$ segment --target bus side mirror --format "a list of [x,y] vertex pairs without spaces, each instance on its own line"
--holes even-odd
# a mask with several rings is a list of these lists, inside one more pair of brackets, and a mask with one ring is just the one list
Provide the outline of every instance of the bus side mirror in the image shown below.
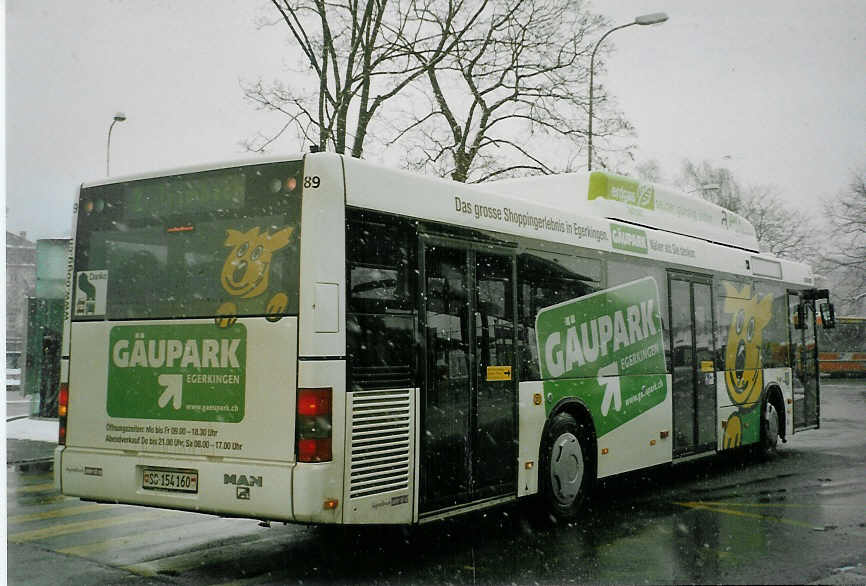
[[796,313],[795,317],[794,324],[795,329],[801,330],[806,329],[806,312],[804,303],[799,303],[796,308]]
[[831,329],[835,328],[835,310],[833,304],[828,302],[821,305],[820,308],[820,314],[824,330],[825,329]]

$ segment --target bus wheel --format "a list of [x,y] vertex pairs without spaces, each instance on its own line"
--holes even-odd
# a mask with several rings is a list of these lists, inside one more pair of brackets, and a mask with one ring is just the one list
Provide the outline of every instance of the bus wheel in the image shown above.
[[779,439],[780,421],[779,415],[772,401],[768,400],[763,410],[761,421],[761,443],[762,453],[768,456],[773,454],[777,448]]
[[547,431],[542,452],[541,481],[543,493],[543,499],[547,509],[558,519],[567,520],[575,518],[585,500],[594,480],[593,455],[591,451],[590,435],[586,425],[578,422],[569,413],[560,413],[551,422]]

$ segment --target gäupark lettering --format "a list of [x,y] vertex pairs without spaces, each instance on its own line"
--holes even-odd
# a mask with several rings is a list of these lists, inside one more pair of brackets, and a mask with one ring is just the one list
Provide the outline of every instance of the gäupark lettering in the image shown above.
[[112,358],[114,366],[122,368],[144,367],[151,368],[171,368],[176,365],[182,368],[238,368],[240,365],[237,354],[241,338],[232,339],[211,339],[195,340],[161,339],[153,340],[135,339],[130,346],[130,341],[125,339],[117,340],[112,349]]
[[[650,299],[636,305],[629,305],[624,312],[619,310],[567,328],[562,332],[552,332],[544,342],[544,354],[551,377],[561,377],[588,363],[595,363],[598,359],[644,340],[649,336],[658,333],[652,317],[654,310],[654,300]],[[650,357],[659,352],[656,345],[645,348],[644,357]],[[628,366],[640,361],[630,357],[641,355],[635,354],[622,361]]]

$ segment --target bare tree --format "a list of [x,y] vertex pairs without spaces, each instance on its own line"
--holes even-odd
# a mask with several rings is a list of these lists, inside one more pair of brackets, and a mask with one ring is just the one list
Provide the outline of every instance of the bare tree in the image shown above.
[[684,159],[677,185],[687,192],[696,194],[709,201],[745,217],[754,226],[760,250],[781,257],[811,263],[816,259],[818,248],[815,236],[816,231],[810,218],[802,211],[794,209],[782,199],[778,189],[771,185],[743,186],[728,168],[714,166],[705,160],[699,164]]
[[729,169],[722,167],[716,167],[706,161],[695,163],[689,160],[683,160],[681,168],[680,176],[676,181],[676,185],[688,193],[697,193],[703,198],[736,213],[740,213],[743,203],[743,189]]
[[[461,181],[477,182],[496,177],[567,170],[577,165],[586,142],[589,58],[599,31],[607,22],[601,16],[590,14],[582,0],[490,0],[468,35],[436,63],[429,62],[423,54],[415,54],[424,66],[428,86],[414,86],[422,99],[410,114],[410,120],[393,139],[411,145],[405,161],[412,167]],[[595,109],[599,116],[594,135],[603,156],[606,137],[630,135],[632,128],[622,116],[612,111],[610,100],[603,87],[597,87]],[[444,28],[441,18],[436,23]]]
[[854,174],[848,190],[840,194],[838,198],[825,206],[825,213],[830,221],[833,235],[830,251],[824,257],[827,267],[835,274],[838,286],[834,290],[846,311],[855,311],[866,307],[866,168]]
[[[264,24],[283,24],[302,53],[302,61],[309,71],[297,71],[292,83],[275,82],[267,85],[260,80],[243,87],[245,96],[261,109],[285,115],[284,123],[277,131],[244,141],[244,146],[251,151],[262,152],[289,130],[294,130],[306,141],[318,146],[320,150],[331,150],[360,158],[374,118],[387,103],[455,47],[484,8],[488,0],[481,0],[469,11],[462,0],[339,0],[271,0],[280,20]],[[434,24],[428,16],[435,10],[438,17]]]
[[[643,181],[656,183],[660,183],[664,182],[664,178],[661,167],[658,161],[654,159],[649,159],[635,164],[632,169],[631,174]],[[630,174],[629,172],[625,172],[626,175]]]
[[756,186],[748,188],[738,212],[751,222],[755,230],[761,251],[770,253],[777,256],[811,264],[816,259],[818,250],[814,236],[816,232],[810,219],[803,211],[793,209],[780,199],[777,189],[771,186]]

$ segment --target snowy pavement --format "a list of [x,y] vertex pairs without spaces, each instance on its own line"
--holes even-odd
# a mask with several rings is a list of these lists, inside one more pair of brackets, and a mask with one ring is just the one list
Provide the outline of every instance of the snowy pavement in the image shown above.
[[25,417],[19,419],[15,419],[6,422],[5,430],[7,439],[16,439],[57,443],[59,423],[57,419],[49,419]]

